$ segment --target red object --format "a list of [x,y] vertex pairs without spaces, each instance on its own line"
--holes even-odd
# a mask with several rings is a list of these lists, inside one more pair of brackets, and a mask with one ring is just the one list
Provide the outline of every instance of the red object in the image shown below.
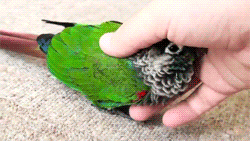
[[139,92],[137,93],[138,99],[140,99],[144,97],[147,93],[148,92],[144,90],[144,91]]
[[17,52],[26,53],[24,54],[31,55],[37,57],[45,58],[45,54],[41,51],[37,49],[38,47],[37,40],[36,42],[37,35],[30,34],[24,33],[20,33],[8,31],[0,30],[0,48],[1,48]]

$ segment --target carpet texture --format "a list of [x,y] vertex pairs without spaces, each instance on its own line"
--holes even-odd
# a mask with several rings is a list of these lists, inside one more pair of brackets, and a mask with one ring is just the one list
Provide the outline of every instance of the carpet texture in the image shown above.
[[[249,131],[250,124],[249,119],[249,91],[245,91],[234,97],[243,103],[237,111],[233,106],[238,105],[238,101],[231,100],[231,106],[229,100],[211,112],[205,115],[201,119],[176,129],[170,129],[164,126],[159,119],[146,122],[137,122],[111,115],[101,112],[94,107],[79,93],[67,87],[54,78],[47,69],[45,60],[1,49],[0,50],[0,139],[5,141],[10,140],[59,140],[82,140],[86,141],[99,140],[115,140],[148,141],[181,140],[250,140]],[[125,21],[134,14],[146,5],[150,0],[69,0],[40,0],[0,0],[0,29],[37,34],[45,33],[49,32],[54,33],[60,31],[62,27],[46,24],[40,21],[44,19],[62,21],[68,21],[95,24],[110,20]],[[232,121],[240,121],[231,125]],[[228,116],[231,116],[231,121],[228,120]],[[227,111],[227,116],[222,114]],[[244,111],[240,109],[248,109]]]

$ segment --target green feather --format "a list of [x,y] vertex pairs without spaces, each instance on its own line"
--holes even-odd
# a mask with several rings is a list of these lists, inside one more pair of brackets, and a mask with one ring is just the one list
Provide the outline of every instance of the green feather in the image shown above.
[[99,25],[90,26],[92,25],[75,24],[74,26],[65,28],[63,31],[55,35],[52,39],[48,49],[47,60],[48,67],[52,74],[69,87],[82,92],[82,94],[87,96],[87,98],[93,102],[93,104],[101,108],[110,109],[117,107],[133,104],[139,100],[136,94],[139,92],[149,89],[137,75],[130,60],[111,57],[103,53],[99,45],[99,40],[102,35],[109,32],[114,32],[120,27],[120,23],[109,21],[111,22],[105,22]]

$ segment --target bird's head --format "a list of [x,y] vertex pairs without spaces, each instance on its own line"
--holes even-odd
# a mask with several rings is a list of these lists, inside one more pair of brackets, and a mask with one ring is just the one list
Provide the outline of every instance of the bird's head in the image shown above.
[[175,72],[184,72],[186,71],[188,67],[192,65],[195,58],[195,49],[193,48],[175,44],[166,39],[154,45],[148,51],[148,58],[147,56],[148,61],[148,65],[149,67],[154,69],[154,71],[164,71],[164,73],[171,74]]

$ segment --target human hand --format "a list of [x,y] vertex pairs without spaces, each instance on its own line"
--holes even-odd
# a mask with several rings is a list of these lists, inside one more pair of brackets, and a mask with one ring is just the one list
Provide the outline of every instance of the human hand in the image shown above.
[[[177,106],[167,111],[163,117],[163,123],[169,127],[176,127],[184,124],[197,118],[202,114],[220,103],[226,98],[239,91],[250,88],[250,11],[250,6],[249,1],[245,0],[159,0],[153,1],[140,12],[122,25],[115,33],[105,34],[100,41],[100,45],[104,52],[110,55],[118,57],[123,57],[128,56],[161,40],[167,38],[174,43],[187,46],[202,47],[209,48],[208,54],[204,56],[200,71],[199,77],[203,84],[195,93],[185,101],[182,102]],[[139,121],[143,121],[148,119],[153,115],[158,113],[163,106],[158,105],[156,106],[131,106],[130,110],[130,114],[132,118]]]

